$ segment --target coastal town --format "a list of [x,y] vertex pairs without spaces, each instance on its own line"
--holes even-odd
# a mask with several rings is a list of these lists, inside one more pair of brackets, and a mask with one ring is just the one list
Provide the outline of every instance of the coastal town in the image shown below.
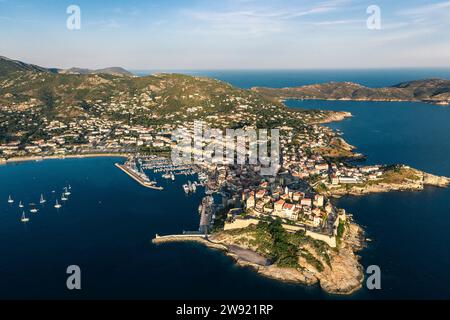
[[[344,140],[340,133],[322,124],[351,117],[351,113],[316,110],[290,109],[278,101],[265,98],[249,90],[243,90],[213,79],[177,75],[161,74],[142,78],[101,75],[82,76],[19,72],[0,80],[0,163],[76,157],[117,156],[128,158],[124,163],[117,163],[116,167],[150,192],[166,192],[157,180],[161,178],[175,181],[178,175],[192,176],[179,192],[205,192],[198,206],[199,226],[197,230],[181,231],[176,235],[156,235],[153,242],[157,244],[172,241],[196,241],[224,251],[242,265],[250,266],[262,274],[279,280],[312,284],[318,282],[328,292],[347,294],[359,289],[363,277],[357,254],[364,244],[364,232],[353,220],[351,214],[333,204],[333,197],[397,190],[422,190],[425,185],[448,186],[449,179],[427,174],[404,165],[362,165],[363,156]],[[279,131],[279,151],[271,175],[264,174],[265,164],[250,162],[253,147],[268,138],[255,134],[259,129]],[[234,149],[231,159],[208,161],[212,153],[222,154],[227,148],[227,141],[219,138],[226,131],[240,131],[247,135],[245,145]],[[202,128],[202,143],[180,145],[178,133],[187,141],[195,141],[199,122]],[[173,156],[183,152],[189,155],[180,163],[175,163]],[[69,82],[84,95],[73,94],[71,86],[62,84],[52,89],[59,82]],[[234,161],[240,157],[245,160],[242,164]]]

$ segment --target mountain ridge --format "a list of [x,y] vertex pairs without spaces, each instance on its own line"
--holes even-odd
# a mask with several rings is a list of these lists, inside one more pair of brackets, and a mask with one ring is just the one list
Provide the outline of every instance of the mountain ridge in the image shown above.
[[106,74],[118,76],[134,76],[134,74],[125,69],[121,67],[112,67],[97,69],[93,69],[81,68],[73,67],[68,69],[52,68],[47,68],[32,64],[27,63],[17,60],[11,59],[0,55],[0,75],[7,75],[16,72],[24,71],[31,72],[49,73],[66,74]]
[[294,87],[277,88],[257,87],[250,88],[252,91],[260,94],[266,98],[280,100],[295,99],[304,100],[308,99],[327,100],[344,100],[367,101],[420,101],[446,105],[450,104],[450,80],[437,78],[407,81],[389,87],[373,88],[352,82],[331,82]]

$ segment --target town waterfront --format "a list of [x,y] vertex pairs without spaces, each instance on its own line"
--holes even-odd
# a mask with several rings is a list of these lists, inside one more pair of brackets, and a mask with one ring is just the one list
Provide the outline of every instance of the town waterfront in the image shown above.
[[[317,286],[311,287],[283,283],[261,277],[251,270],[235,266],[232,260],[218,252],[191,243],[152,245],[151,240],[156,233],[169,234],[198,229],[199,217],[197,209],[203,195],[200,189],[196,194],[186,195],[181,187],[189,177],[177,177],[176,182],[166,181],[150,174],[164,187],[164,191],[156,191],[142,187],[113,165],[123,158],[86,158],[17,163],[0,166],[0,222],[0,298],[192,298],[344,299],[401,298],[450,298],[450,277],[447,271],[450,266],[450,257],[447,246],[450,242],[449,189],[428,188],[422,192],[402,192],[343,198],[336,204],[354,214],[356,221],[365,227],[368,237],[373,240],[361,254],[363,267],[374,264],[379,265],[382,271],[382,291],[370,291],[363,289],[348,297],[338,297],[325,294]],[[418,103],[396,103],[324,101],[287,101],[288,106],[351,111],[355,117],[328,125],[342,131],[346,140],[368,156],[368,163],[404,163],[431,173],[450,176],[450,140],[450,108]],[[21,199],[24,203],[37,202],[42,192],[48,201],[36,215],[27,213],[31,221],[24,226],[20,221],[20,213],[17,204]],[[78,264],[82,271],[82,291],[72,293],[66,289],[66,266]],[[72,187],[72,195],[58,212],[53,206],[56,196],[69,183]],[[245,87],[251,87],[250,77],[237,73],[233,81]],[[16,202],[11,205],[6,201],[10,193]],[[396,83],[384,78],[382,85]],[[270,77],[266,75],[266,85],[270,87]],[[302,84],[292,80],[291,85]]]
[[[375,264],[381,267],[383,278],[383,289],[379,292],[371,292],[369,296],[378,298],[443,299],[450,299],[450,276],[446,271],[450,266],[450,255],[447,247],[450,242],[450,218],[448,207],[450,200],[450,190],[430,187],[421,192],[394,192],[383,194],[374,194],[362,197],[346,197],[336,201],[336,205],[354,214],[355,220],[366,229],[367,237],[373,240],[361,254],[363,266]],[[345,140],[358,147],[357,151],[366,155],[368,164],[389,164],[402,163],[438,175],[450,176],[450,164],[448,160],[450,153],[450,108],[422,103],[392,102],[313,101],[286,101],[287,106],[330,110],[349,111],[354,117],[327,125],[341,131]]]

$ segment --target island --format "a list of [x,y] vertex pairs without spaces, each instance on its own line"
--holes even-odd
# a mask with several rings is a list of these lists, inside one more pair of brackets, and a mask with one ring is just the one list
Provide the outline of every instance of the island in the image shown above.
[[[240,265],[253,268],[259,274],[279,280],[309,285],[318,283],[327,293],[350,294],[360,289],[365,275],[357,254],[366,244],[364,231],[349,213],[333,204],[334,197],[398,190],[421,190],[426,186],[446,187],[450,182],[448,178],[435,176],[401,164],[368,166],[356,161],[364,158],[336,132],[321,124],[351,117],[351,113],[317,110],[289,109],[281,100],[288,98],[396,100],[442,102],[448,101],[448,83],[442,80],[419,81],[384,89],[369,89],[350,83],[303,87],[299,89],[240,89],[222,81],[179,74],[159,74],[143,77],[136,77],[120,69],[109,68],[96,71],[80,69],[49,69],[6,58],[0,58],[0,163],[56,158],[118,155],[128,157],[128,162],[116,166],[144,187],[153,188],[148,192],[165,192],[148,179],[143,171],[144,167],[156,170],[174,170],[170,154],[177,146],[173,133],[180,129],[187,138],[194,138],[196,122],[200,121],[205,128],[243,130],[278,129],[280,133],[280,162],[274,175],[264,175],[259,164],[241,164],[204,161],[188,167],[190,172],[203,177],[206,193],[199,206],[199,230],[189,231],[174,235],[156,235],[153,242],[158,245],[169,242],[194,241],[224,252],[234,258]],[[210,137],[191,149],[192,155],[202,152],[214,140]],[[213,196],[222,198],[218,203]],[[185,190],[190,193],[190,184]]]

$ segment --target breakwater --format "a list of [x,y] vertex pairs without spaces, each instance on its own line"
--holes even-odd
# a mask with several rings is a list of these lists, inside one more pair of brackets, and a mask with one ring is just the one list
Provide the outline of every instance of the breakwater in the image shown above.
[[156,186],[154,183],[144,181],[141,177],[136,174],[129,168],[127,166],[116,163],[115,166],[122,170],[123,171],[137,182],[143,186],[151,189],[158,190],[163,190],[163,187]]

